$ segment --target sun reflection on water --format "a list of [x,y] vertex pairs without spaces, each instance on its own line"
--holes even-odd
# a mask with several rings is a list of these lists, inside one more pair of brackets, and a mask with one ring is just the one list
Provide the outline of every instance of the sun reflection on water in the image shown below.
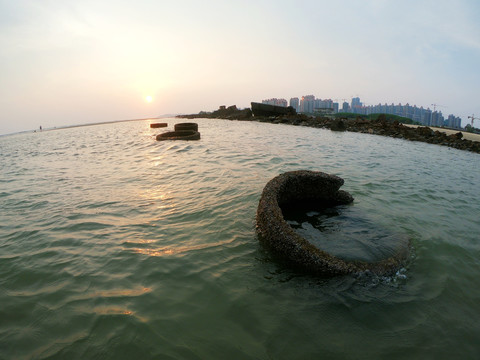
[[212,248],[229,244],[234,240],[226,240],[228,241],[223,241],[211,243],[198,244],[186,246],[171,247],[151,248],[130,248],[124,250],[129,250],[134,252],[138,254],[146,255],[156,257],[160,257],[174,255],[182,255],[188,252],[192,251],[203,250],[208,248]]
[[[162,215],[165,216],[174,210],[175,206],[174,199],[174,192],[170,189],[171,185],[169,184],[161,184],[163,185],[152,186],[151,188],[143,189],[137,192],[137,197],[140,199],[145,201],[145,206],[150,206],[154,205],[157,210],[163,210]],[[167,212],[165,211],[171,209]]]

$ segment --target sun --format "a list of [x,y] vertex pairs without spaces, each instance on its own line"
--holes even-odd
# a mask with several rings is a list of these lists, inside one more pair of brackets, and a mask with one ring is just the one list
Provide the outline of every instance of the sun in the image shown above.
[[145,100],[149,103],[153,101],[153,97],[149,95],[147,96],[146,96]]

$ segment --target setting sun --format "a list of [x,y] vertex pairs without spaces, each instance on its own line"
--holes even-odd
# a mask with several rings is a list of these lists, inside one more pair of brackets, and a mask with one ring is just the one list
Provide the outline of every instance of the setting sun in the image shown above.
[[150,101],[151,103],[153,99],[152,96],[148,95],[150,96],[146,96],[146,101],[150,103]]

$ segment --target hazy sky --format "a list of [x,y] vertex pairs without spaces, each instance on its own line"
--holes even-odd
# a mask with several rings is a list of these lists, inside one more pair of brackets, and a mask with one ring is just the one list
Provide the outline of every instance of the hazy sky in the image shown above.
[[32,129],[111,120],[149,117],[170,113],[186,113],[215,110],[221,104],[247,107],[251,102],[273,97],[286,98],[311,94],[319,98],[348,99],[357,95],[368,105],[391,102],[429,107],[435,102],[446,117],[452,113],[461,117],[465,126],[469,115],[480,116],[480,1],[476,0],[390,0],[296,0],[188,1],[139,0],[133,1],[111,0],[0,0],[0,134]]

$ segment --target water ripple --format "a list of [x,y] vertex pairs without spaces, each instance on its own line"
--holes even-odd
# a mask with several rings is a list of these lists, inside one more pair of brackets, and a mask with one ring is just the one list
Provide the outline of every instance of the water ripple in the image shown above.
[[[474,358],[480,349],[473,335],[479,333],[480,291],[476,285],[480,273],[479,206],[472,193],[480,177],[480,161],[478,155],[425,144],[353,133],[334,133],[326,130],[264,123],[198,119],[202,140],[193,142],[157,142],[148,121],[128,122],[1,137],[2,161],[0,165],[0,304],[0,357],[20,359],[41,358],[243,358],[355,358],[451,357]],[[410,262],[393,277],[378,277],[371,274],[324,279],[295,271],[264,249],[255,237],[255,212],[265,182],[282,172],[302,168],[336,174],[345,179],[344,189],[356,197],[353,206],[375,226],[408,236],[415,250]],[[167,119],[170,129],[179,119]]]

